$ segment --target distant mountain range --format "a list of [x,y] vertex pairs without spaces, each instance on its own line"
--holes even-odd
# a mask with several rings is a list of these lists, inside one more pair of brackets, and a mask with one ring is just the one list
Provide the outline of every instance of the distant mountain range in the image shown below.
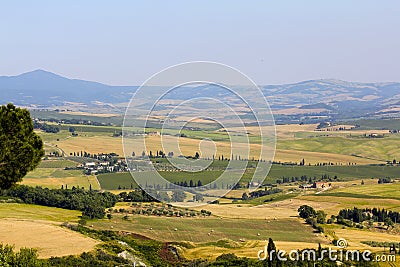
[[[400,111],[400,83],[367,83],[349,82],[337,80],[326,80],[312,80],[292,84],[259,86],[268,100],[275,114],[282,117],[293,117],[318,115],[323,116],[329,116],[336,119],[345,118],[374,117],[399,117]],[[66,78],[44,70],[37,70],[16,76],[0,76],[0,103],[12,102],[18,105],[37,108],[71,107],[82,110],[98,107],[108,107],[123,110],[138,86],[112,86],[95,82]],[[202,86],[198,88],[192,88],[183,94],[170,94],[173,99],[186,99],[192,96],[200,96],[212,93],[221,95],[225,93],[206,86]]]
[[41,70],[37,70],[30,72],[15,76],[0,76],[0,92],[1,90],[0,102],[4,103],[8,102],[12,102],[19,105],[43,107],[60,106],[77,104],[92,105],[113,104],[117,103],[128,102],[131,97],[132,93],[136,90],[137,86],[111,86],[95,82],[73,79],[69,79],[47,71]]

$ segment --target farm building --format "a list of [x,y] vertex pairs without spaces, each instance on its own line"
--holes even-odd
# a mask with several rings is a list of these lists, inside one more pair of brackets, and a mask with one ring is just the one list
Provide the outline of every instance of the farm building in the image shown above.
[[306,184],[300,185],[300,188],[303,189],[322,189],[331,188],[332,186],[332,184],[331,183],[323,182],[315,182],[312,184]]
[[320,189],[329,188],[331,187],[331,183],[323,182],[314,182],[313,187],[313,188]]
[[147,135],[150,136],[159,136],[160,134],[160,132],[159,131],[156,131],[152,132],[148,132]]

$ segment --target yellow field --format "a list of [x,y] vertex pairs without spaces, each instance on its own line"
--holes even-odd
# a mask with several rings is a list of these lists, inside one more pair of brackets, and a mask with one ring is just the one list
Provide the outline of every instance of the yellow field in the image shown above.
[[109,113],[93,113],[77,111],[62,111],[58,113],[63,114],[74,115],[87,116],[104,117],[111,117],[120,116],[119,114]]
[[76,255],[86,251],[92,251],[99,242],[93,239],[84,236],[74,231],[63,228],[56,224],[46,221],[25,220],[17,219],[0,219],[0,243],[14,245],[17,250],[23,247],[36,248],[40,258],[47,258],[53,256],[59,256]]
[[288,162],[300,162],[298,161],[304,158],[307,163],[315,164],[322,161],[325,162],[339,163],[346,164],[350,162],[356,163],[361,165],[364,164],[374,164],[381,163],[380,161],[369,159],[345,155],[331,153],[315,152],[302,151],[290,150],[277,149],[275,156],[275,161]]
[[[179,250],[185,258],[189,259],[204,258],[213,260],[217,257],[222,254],[233,253],[240,257],[257,258],[257,254],[259,250],[264,250],[268,242],[252,240],[241,243],[236,242],[235,247],[228,248],[222,247],[198,244],[193,248],[189,248],[179,247]],[[287,251],[294,250],[310,248],[317,249],[319,245],[315,243],[299,242],[293,242],[273,241],[278,249],[283,249]]]
[[312,194],[300,196],[296,197],[300,201],[308,201],[310,206],[315,207],[321,203],[332,203],[324,208],[324,211],[329,214],[337,215],[340,210],[346,208],[351,208],[355,206],[359,208],[365,208],[378,207],[396,211],[400,211],[400,199],[392,199],[389,197],[399,197],[398,193],[400,189],[400,184],[399,182],[388,184],[377,184],[377,179],[369,179],[364,181],[365,185],[360,185],[361,181],[360,180],[335,184],[335,188],[326,192],[331,193],[339,193],[355,194],[355,196],[360,195],[359,197],[345,196],[327,196]]
[[[263,219],[270,221],[276,219],[283,219],[292,218],[298,216],[298,212],[297,209],[302,205],[309,205],[313,207],[318,210],[321,209],[325,210],[328,209],[333,209],[338,203],[331,202],[325,201],[312,201],[294,198],[290,199],[277,202],[265,204],[264,205],[252,206],[248,204],[236,204],[214,205],[209,205],[205,208],[210,211],[215,215],[220,217],[231,218]],[[198,207],[199,210],[205,207]]]
[[[335,234],[340,238],[345,238],[348,242],[349,248],[354,249],[371,249],[371,247],[365,244],[360,243],[363,241],[390,242],[400,242],[400,235],[396,235],[388,233],[380,232],[374,232],[365,230],[345,229],[335,229]],[[382,248],[375,248],[375,250],[382,250]]]
[[40,257],[44,258],[52,256],[64,256],[68,255],[79,254],[85,251],[91,251],[100,242],[84,236],[76,232],[61,227],[61,222],[76,222],[81,214],[80,211],[71,210],[27,204],[7,203],[0,203],[0,243],[14,245],[17,250],[22,247],[37,248]]
[[[53,142],[53,144],[58,146],[68,155],[73,152],[84,151],[91,153],[109,153],[114,152],[122,156],[124,156],[122,144],[122,139],[109,136],[79,136],[76,137]],[[277,149],[274,160],[284,162],[298,162],[304,158],[306,162],[313,164],[323,161],[326,162],[343,163],[354,162],[358,164],[367,164],[380,163],[379,161],[346,155],[335,154],[331,153],[313,152],[290,150],[285,150]],[[185,155],[192,155],[196,151],[200,151],[199,147],[202,140],[186,138],[179,138],[179,144],[180,151],[171,150],[176,155],[184,154]],[[146,141],[147,151],[156,151],[162,149],[161,140],[161,136],[147,136]],[[126,152],[129,156],[134,150],[137,155],[141,153],[144,145],[140,143],[140,139],[126,139],[129,148]],[[231,145],[227,142],[215,142],[217,149],[217,157],[221,155],[230,155],[231,151]],[[260,152],[260,145],[256,144],[251,144],[250,158],[254,156],[257,160]],[[173,136],[162,136],[169,143],[177,142],[178,138]],[[205,149],[201,152],[207,156],[211,157],[213,151]],[[238,144],[237,147],[246,150],[247,144]]]
[[96,176],[82,176],[77,177],[73,177],[53,178],[52,177],[46,178],[24,178],[21,184],[25,185],[34,186],[39,186],[46,187],[50,189],[56,189],[61,188],[62,185],[67,185],[72,188],[72,186],[79,187],[79,188],[84,187],[85,189],[89,189],[91,184],[93,190],[97,190],[101,188],[100,187],[98,182]]

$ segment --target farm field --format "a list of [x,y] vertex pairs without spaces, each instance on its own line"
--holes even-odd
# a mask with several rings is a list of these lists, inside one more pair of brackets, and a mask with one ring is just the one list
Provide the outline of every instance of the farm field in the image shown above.
[[179,242],[183,241],[194,242],[215,242],[221,239],[228,239],[239,242],[239,239],[254,240],[264,241],[270,237],[275,240],[297,242],[320,242],[324,240],[314,235],[312,228],[297,219],[291,219],[283,221],[277,220],[273,221],[244,219],[236,219],[226,218],[222,219],[214,217],[207,218],[187,218],[163,217],[136,215],[129,215],[127,220],[123,220],[121,215],[114,215],[111,220],[104,219],[93,222],[94,228],[109,229],[112,225],[114,230],[128,231],[140,234],[148,237],[167,242]]
[[361,208],[365,208],[378,207],[388,209],[395,211],[400,211],[399,187],[400,183],[399,182],[388,184],[377,184],[377,180],[373,179],[374,183],[367,183],[364,185],[360,185],[359,180],[356,186],[348,185],[345,187],[336,188],[320,193],[322,194],[312,194],[296,197],[302,201],[307,201],[311,202],[310,206],[313,206],[312,201],[316,204],[323,202],[332,203],[332,205],[325,207],[325,211],[329,214],[336,215],[340,209],[356,207]]
[[91,185],[92,189],[100,189],[99,184],[95,176],[87,176],[82,173],[82,170],[65,170],[64,167],[73,167],[78,164],[69,160],[58,159],[56,160],[43,160],[40,164],[38,168],[28,173],[24,178],[21,184],[35,186],[41,186],[49,188],[61,188],[61,186],[67,186],[71,188],[73,186],[81,188],[89,189]]
[[[277,247],[287,250],[315,247],[320,243],[324,246],[331,246],[331,238],[317,233],[298,216],[298,206],[308,205],[317,210],[323,210],[329,215],[336,215],[340,209],[354,207],[365,208],[378,207],[396,211],[400,211],[399,183],[378,185],[377,178],[389,177],[400,178],[400,166],[377,165],[386,161],[395,159],[398,153],[395,148],[400,139],[397,135],[389,135],[385,138],[373,139],[360,137],[364,132],[314,132],[315,125],[304,125],[292,126],[283,125],[277,127],[278,140],[275,161],[288,162],[299,162],[304,158],[307,166],[298,166],[274,164],[264,183],[275,184],[284,177],[319,177],[326,175],[333,179],[334,188],[321,192],[317,190],[300,190],[297,183],[285,183],[277,186],[284,192],[251,200],[232,203],[232,199],[221,199],[220,205],[210,205],[193,208],[198,211],[205,209],[212,212],[212,216],[191,218],[164,217],[128,214],[127,219],[123,219],[123,213],[113,213],[112,219],[89,220],[89,224],[95,229],[126,231],[142,235],[163,242],[174,242],[179,252],[190,260],[198,257],[213,259],[223,253],[234,253],[239,256],[255,257],[258,250],[263,249],[265,242],[269,237],[273,238]],[[129,190],[137,186],[129,173],[111,173],[94,176],[84,176],[81,170],[64,170],[65,167],[73,167],[78,163],[68,160],[51,160],[42,162],[38,169],[28,174],[24,179],[23,184],[59,188],[64,185],[98,189],[108,190],[116,193]],[[108,126],[101,127],[87,126],[81,127],[77,137],[71,137],[66,125],[59,134],[43,134],[49,148],[62,150],[68,155],[74,152],[83,151],[91,153],[116,153],[123,157],[121,138],[111,136],[118,131],[118,127]],[[80,211],[62,211],[54,213],[52,208],[43,210],[33,205],[14,204],[8,203],[0,212],[1,223],[5,223],[23,220],[33,227],[44,228],[36,232],[45,234],[62,221],[77,222]],[[325,227],[337,236],[347,239],[351,248],[378,251],[382,248],[372,248],[360,242],[369,240],[390,241],[400,239],[384,231],[361,230],[334,225]],[[213,170],[195,173],[160,171],[170,182],[195,181],[201,180],[203,185],[209,183],[221,174],[228,161],[216,161],[213,166]],[[180,138],[183,154],[192,155],[197,151],[200,142],[208,133],[215,137],[221,155],[230,153],[230,148],[221,132],[207,132],[197,131],[187,133],[188,138]],[[150,150],[156,151],[160,145],[160,136],[148,136]],[[242,183],[248,182],[252,176],[254,169],[251,162],[242,179]],[[245,189],[230,192],[230,197],[240,198]],[[86,251],[94,248],[95,244],[82,242],[85,246],[80,251]],[[313,166],[316,162],[331,162],[335,165]],[[46,257],[46,251],[52,251],[43,245],[40,257]],[[253,153],[258,151],[259,144],[252,144]],[[145,177],[147,172],[136,172],[138,176]],[[6,210],[12,210],[11,215],[7,215]],[[66,234],[56,231],[57,235]],[[160,169],[164,167],[161,160]],[[132,150],[136,147],[133,141]]]
[[66,222],[77,222],[82,212],[77,211],[29,204],[9,203],[0,203],[0,243],[14,245],[17,250],[22,247],[37,248],[38,252],[40,258],[47,258],[53,256],[62,256],[79,254],[85,251],[92,251],[99,242],[93,239],[84,236],[71,230],[61,227],[61,223]]
[[395,199],[400,200],[400,182],[391,183],[387,184],[376,184],[376,179],[374,184],[368,184],[356,186],[352,186],[344,188],[340,188],[321,194],[322,195],[327,195],[331,196],[342,197],[340,196],[346,197],[350,196],[362,198],[388,199]]
[[[349,162],[360,164],[372,164],[385,162],[387,160],[392,160],[400,155],[395,149],[389,151],[381,148],[389,144],[400,143],[400,139],[395,134],[385,138],[371,139],[354,137],[350,138],[339,134],[333,134],[333,136],[325,136],[319,132],[309,132],[301,131],[299,132],[292,132],[294,137],[289,139],[283,132],[280,139],[278,131],[277,150],[275,156],[275,161],[288,162],[298,162],[304,158],[309,163],[314,164],[322,161],[345,164]],[[77,137],[69,137],[70,133],[64,130],[57,134],[41,134],[52,150],[56,146],[68,155],[74,152],[83,151],[90,153],[108,153],[115,152],[123,157],[122,139],[119,137],[112,137],[112,133],[119,132],[114,127],[90,126],[90,131],[86,132],[79,132]],[[217,148],[216,156],[225,155],[229,155],[231,147],[228,141],[221,138],[222,133],[206,132],[201,132],[201,139],[196,136],[184,138],[179,138],[180,148],[183,154],[187,155],[191,155],[198,150],[201,140],[206,137],[215,139]],[[161,136],[148,136],[146,140],[147,149],[154,151],[161,149]],[[255,157],[259,154],[260,146],[259,144],[252,142],[251,146],[250,157]],[[138,139],[130,138],[125,140],[132,146],[132,151],[126,151],[130,156],[135,147],[140,147]],[[178,138],[173,136],[164,136],[163,138],[172,142]],[[178,150],[173,152],[177,155],[181,154]],[[304,135],[302,139],[295,135]],[[248,145],[243,144],[243,149]],[[203,151],[206,154],[211,152]],[[318,137],[309,137],[309,135],[314,136]],[[135,151],[137,154],[141,151]]]
[[400,153],[397,148],[400,144],[400,137],[397,133],[383,138],[346,137],[332,136],[325,137],[305,138],[293,140],[282,140],[278,141],[277,146],[278,149],[284,149],[301,151],[320,152],[354,156],[379,161],[392,161],[393,159],[400,158]]
[[[276,183],[276,179],[282,179],[282,177],[300,177],[304,175],[308,177],[315,177],[319,178],[323,175],[327,175],[332,178],[336,176],[341,180],[367,179],[379,177],[385,177],[398,178],[400,175],[400,166],[373,166],[369,165],[351,166],[299,166],[279,165],[273,164],[271,169],[264,183]],[[116,190],[120,188],[124,188],[128,189],[137,185],[129,173],[110,173],[97,175],[101,188],[107,190]],[[170,181],[173,182],[187,181],[191,180],[196,181],[201,180],[203,184],[206,184],[218,177],[223,171],[207,171],[196,173],[174,172],[167,172],[161,171],[160,173]],[[246,182],[250,181],[254,170],[248,169],[243,176],[241,181]],[[146,175],[145,171],[136,173],[142,177]]]
[[[188,259],[194,259],[198,258],[213,259],[222,254],[233,253],[240,257],[256,258],[258,250],[264,250],[268,242],[264,241],[256,241],[236,242],[229,240],[221,240],[221,241],[205,243],[195,244],[192,247],[183,245],[178,247],[179,251]],[[274,241],[277,249],[283,249],[287,251],[294,250],[310,248],[318,248],[318,243],[296,242]]]
[[56,189],[67,186],[69,188],[75,187],[89,189],[91,185],[93,190],[99,189],[99,186],[95,176],[79,176],[75,177],[71,177],[53,178],[26,178],[20,183],[24,185],[35,186],[39,186],[46,187],[50,189]]
[[77,211],[63,209],[59,208],[42,206],[29,204],[9,203],[0,203],[0,219],[9,218],[18,219],[25,220],[23,219],[36,220],[40,220],[56,222],[76,222],[81,214],[81,212]]
[[84,236],[76,232],[63,228],[58,225],[44,221],[13,219],[0,219],[0,242],[13,245],[18,250],[23,247],[36,248],[40,258],[46,258],[59,256],[76,255],[93,250],[99,242],[93,239]]

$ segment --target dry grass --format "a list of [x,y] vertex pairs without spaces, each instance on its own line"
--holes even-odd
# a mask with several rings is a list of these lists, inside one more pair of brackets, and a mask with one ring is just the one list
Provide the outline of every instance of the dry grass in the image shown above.
[[[326,213],[336,215],[341,209],[354,207],[361,208],[369,208],[376,207],[388,209],[396,211],[400,211],[400,199],[391,199],[391,197],[398,197],[398,191],[400,187],[400,183],[399,182],[388,184],[377,184],[377,179],[364,179],[364,185],[361,185],[361,180],[335,183],[335,188],[331,190],[326,191],[326,193],[337,193],[339,196],[332,195],[325,196],[323,195],[305,195],[297,197],[296,199],[302,202],[308,201],[309,205],[314,207],[322,203],[330,203],[332,204],[323,208]],[[349,195],[340,196],[341,193],[351,194]]]
[[14,245],[17,250],[23,247],[36,248],[40,258],[48,258],[52,256],[59,256],[76,255],[86,251],[91,251],[99,242],[93,239],[84,236],[76,232],[60,227],[53,223],[46,221],[23,220],[17,219],[2,219],[0,222],[0,241],[1,243]]
[[346,164],[350,162],[356,163],[361,165],[366,164],[372,164],[381,163],[380,161],[363,158],[346,155],[336,154],[332,153],[314,152],[291,150],[276,149],[275,161],[288,162],[300,162],[303,157],[307,163],[315,164],[321,162],[329,162]]
[[291,115],[298,114],[305,114],[316,113],[320,113],[328,110],[326,109],[321,108],[317,109],[302,109],[295,107],[296,108],[291,108],[276,110],[272,112],[275,114]]
[[396,235],[382,232],[374,232],[366,230],[361,230],[349,229],[335,229],[335,233],[339,238],[343,238],[348,241],[349,249],[368,249],[374,251],[382,250],[382,248],[373,247],[360,243],[363,241],[389,242],[400,242],[400,235]]
[[46,187],[50,189],[57,189],[63,186],[68,185],[69,189],[73,186],[81,188],[89,189],[91,184],[93,190],[97,190],[100,189],[99,183],[97,182],[97,178],[94,176],[84,176],[82,177],[74,177],[52,178],[53,177],[45,178],[24,178],[21,184],[25,185],[34,186],[39,186]]
[[[239,243],[239,247],[235,248],[228,248],[213,246],[202,246],[200,245],[194,248],[180,248],[180,253],[181,251],[185,258],[192,259],[201,258],[214,259],[220,255],[225,253],[233,253],[240,257],[257,258],[258,250],[264,250],[267,243],[266,241],[247,241],[243,243]],[[294,250],[310,248],[316,249],[319,245],[317,243],[299,242],[293,242],[275,241],[276,249],[283,249],[287,251]]]
[[400,211],[400,200],[388,199],[377,199],[369,198],[371,199],[363,198],[341,197],[327,196],[311,195],[303,196],[299,197],[299,200],[304,201],[308,201],[310,204],[310,206],[317,205],[322,202],[332,203],[336,203],[336,205],[328,206],[324,211],[328,214],[337,215],[341,209],[357,207],[358,208],[367,208],[376,207],[394,210],[395,211]]
[[103,118],[109,117],[113,117],[120,116],[119,114],[109,113],[93,113],[77,111],[63,111],[58,113],[62,114],[75,115],[86,116],[104,117]]
[[76,137],[58,141],[53,143],[64,150],[67,155],[71,153],[76,152],[85,151],[89,153],[109,153],[114,152],[120,155],[123,155],[122,142],[121,138],[117,138],[109,136],[78,136]]
[[264,219],[270,221],[275,219],[281,219],[297,217],[298,213],[297,209],[302,205],[309,205],[317,209],[324,209],[333,208],[339,203],[325,202],[316,202],[294,198],[277,202],[256,206],[252,206],[248,204],[236,204],[214,205],[209,205],[205,207],[203,206],[194,209],[205,209],[211,211],[215,215],[220,217],[229,218],[258,219]]
[[[109,153],[114,152],[122,156],[124,156],[122,144],[122,139],[108,136],[80,136],[76,137],[54,142],[60,148],[64,150],[68,155],[73,152],[84,151],[91,153]],[[322,161],[340,163],[354,162],[358,164],[366,164],[379,163],[379,161],[356,157],[352,156],[329,153],[289,150],[277,149],[274,160],[284,162],[300,162],[303,158],[309,163],[314,164]],[[195,151],[200,151],[199,146],[202,140],[186,138],[180,138],[172,136],[163,136],[164,141],[170,144],[179,141],[179,150],[163,148],[160,136],[148,136],[146,139],[146,147],[147,151],[151,151],[164,150],[173,151],[175,155],[193,155]],[[144,151],[144,146],[140,139],[125,139],[128,148],[126,152],[129,156],[134,150],[137,155]],[[231,155],[231,144],[227,142],[215,142],[217,150],[217,157],[221,155]],[[254,156],[257,159],[260,153],[261,146],[258,144],[250,144],[250,158]],[[210,148],[208,149],[203,147],[203,156],[211,156],[214,151]],[[245,151],[248,145],[244,143],[240,143],[236,145],[241,151]],[[297,126],[301,128],[302,124]]]

